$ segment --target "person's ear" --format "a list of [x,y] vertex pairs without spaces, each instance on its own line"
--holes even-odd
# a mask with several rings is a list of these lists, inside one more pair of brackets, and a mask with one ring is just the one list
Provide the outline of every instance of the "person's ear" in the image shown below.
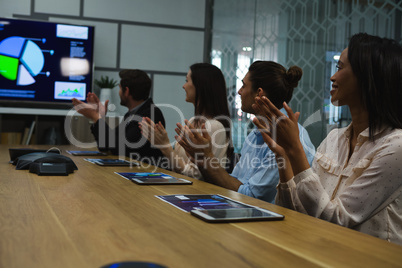
[[257,96],[260,97],[265,96],[266,95],[263,89],[262,88],[258,88],[257,91]]
[[128,97],[130,95],[129,90],[129,89],[130,88],[126,87],[123,93],[125,96],[126,97]]

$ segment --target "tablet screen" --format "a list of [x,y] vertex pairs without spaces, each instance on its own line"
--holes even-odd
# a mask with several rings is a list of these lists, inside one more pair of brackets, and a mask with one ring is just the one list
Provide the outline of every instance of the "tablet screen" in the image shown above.
[[134,166],[138,166],[138,163],[134,162],[130,162],[126,160],[120,159],[99,159],[95,161],[94,162],[94,163],[102,166],[128,166],[132,165]]
[[232,208],[230,209],[222,209],[200,210],[192,210],[191,214],[204,220],[210,222],[223,222],[244,221],[272,220],[280,220],[284,219],[284,216],[270,211],[258,208]]
[[139,184],[192,184],[192,182],[184,179],[178,178],[134,178],[133,181]]
[[102,155],[106,155],[108,154],[98,151],[66,151],[72,155],[77,156],[89,156]]
[[126,173],[116,172],[116,173],[124,178],[129,180],[138,184],[148,185],[157,184],[192,184],[192,182],[188,180],[180,178],[177,178],[164,173],[139,172],[132,172]]

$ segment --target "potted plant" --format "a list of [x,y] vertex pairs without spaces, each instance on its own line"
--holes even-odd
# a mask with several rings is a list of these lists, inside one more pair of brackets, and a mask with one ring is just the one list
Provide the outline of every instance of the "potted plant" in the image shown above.
[[95,85],[99,87],[100,89],[100,100],[103,104],[107,100],[109,100],[111,102],[112,93],[112,89],[118,85],[119,85],[119,82],[116,80],[107,76],[101,76],[101,78],[99,79],[95,79],[94,81]]

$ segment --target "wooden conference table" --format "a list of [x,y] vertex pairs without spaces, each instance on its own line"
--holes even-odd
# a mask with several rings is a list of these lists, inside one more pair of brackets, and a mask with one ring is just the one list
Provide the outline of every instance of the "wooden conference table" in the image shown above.
[[[103,167],[84,161],[82,156],[72,156],[65,153],[66,149],[80,150],[73,147],[60,146],[64,154],[71,156],[79,169],[69,176],[39,176],[26,170],[17,170],[9,162],[8,146],[0,145],[0,267],[98,267],[115,262],[132,261],[151,262],[171,267],[402,267],[402,247],[361,233],[218,187],[208,183],[193,180],[193,185],[141,186],[124,179],[113,172],[151,171],[151,168]],[[239,201],[264,208],[285,215],[285,219],[281,221],[231,223],[207,223],[158,199],[154,196],[171,194],[220,194]],[[164,170],[158,170],[178,177],[189,178]],[[50,146],[36,146],[32,148],[48,149]]]

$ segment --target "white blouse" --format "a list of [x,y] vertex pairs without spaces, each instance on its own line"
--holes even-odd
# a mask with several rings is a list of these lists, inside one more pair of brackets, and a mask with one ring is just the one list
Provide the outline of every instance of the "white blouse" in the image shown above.
[[[230,139],[227,139],[226,136],[225,128],[222,123],[214,119],[210,119],[205,122],[205,126],[207,131],[211,138],[212,150],[214,155],[220,162],[222,167],[224,168],[227,161],[226,157],[227,153],[227,149],[229,144]],[[202,175],[198,168],[188,157],[184,149],[181,145],[176,142],[174,146],[174,151],[176,155],[182,158],[185,163],[185,168],[181,172],[182,174],[198,179],[202,179]],[[192,118],[188,121],[193,124],[194,118]]]
[[402,129],[383,128],[375,133],[375,142],[369,141],[369,129],[364,130],[358,137],[357,144],[348,162],[350,138],[351,134],[351,124],[346,128],[332,130],[318,149],[311,168],[300,173],[286,183],[278,184],[277,204],[347,227],[402,245]]

